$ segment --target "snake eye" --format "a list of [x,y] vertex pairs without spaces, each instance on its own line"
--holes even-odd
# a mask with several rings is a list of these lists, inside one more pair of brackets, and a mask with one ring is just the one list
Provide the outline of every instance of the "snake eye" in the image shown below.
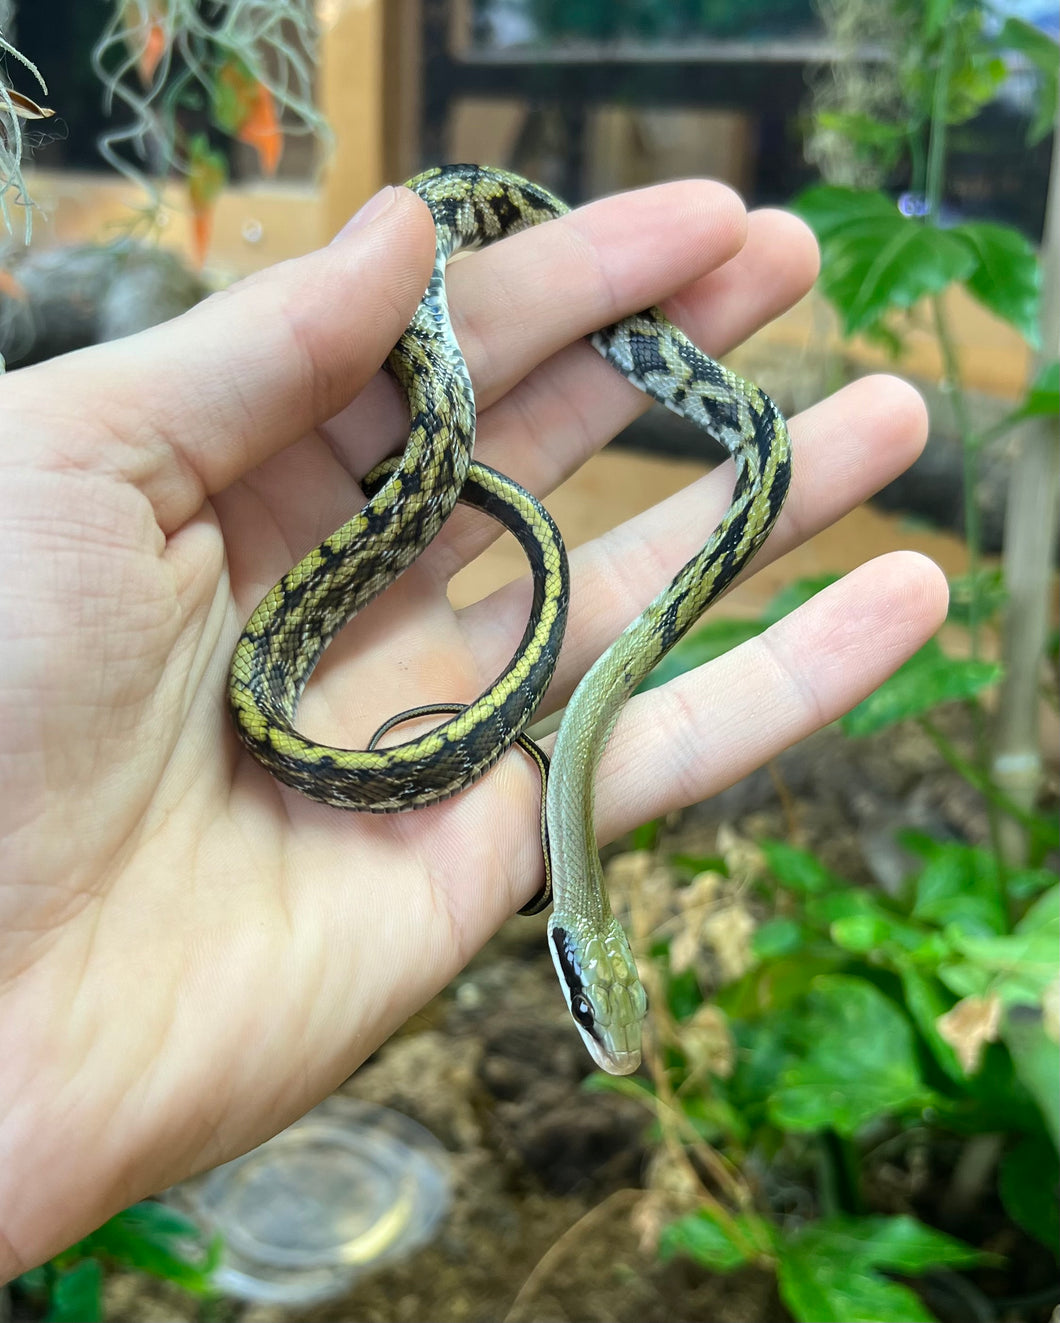
[[576,993],[571,1000],[570,1007],[572,1015],[576,1022],[584,1028],[591,1029],[594,1023],[594,1016],[592,1007],[586,996],[581,993]]

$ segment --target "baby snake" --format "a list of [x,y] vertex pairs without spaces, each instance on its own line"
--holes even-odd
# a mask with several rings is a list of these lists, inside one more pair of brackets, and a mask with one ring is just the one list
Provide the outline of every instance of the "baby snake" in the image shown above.
[[[433,274],[413,320],[387,361],[408,401],[412,427],[403,454],[368,475],[366,506],[285,574],[254,611],[232,657],[228,696],[239,737],[269,773],[313,798],[341,808],[386,813],[419,807],[452,796],[478,779],[517,741],[535,755],[544,775],[549,763],[523,733],[550,683],[565,628],[569,588],[566,557],[557,529],[542,506],[514,482],[471,459],[476,415],[472,385],[449,319],[444,278],[446,262],[457,250],[478,247],[568,212],[549,191],[507,172],[465,164],[427,170],[406,184],[429,205],[438,240]],[[571,1015],[597,1065],[623,1075],[637,1069],[646,999],[625,934],[611,911],[597,851],[594,823],[594,780],[601,754],[624,704],[650,671],[748,562],[772,529],[790,485],[790,444],[784,420],[768,396],[705,355],[655,308],[596,332],[591,343],[629,381],[724,444],[736,464],[736,481],[731,506],[704,546],[587,672],[568,703],[553,751],[542,815],[547,887],[526,911],[554,902],[548,929],[549,947]],[[527,629],[507,669],[491,687],[469,705],[431,704],[391,718],[361,750],[333,748],[306,739],[293,725],[300,696],[324,649],[342,626],[386,588],[435,536],[459,499],[494,516],[518,537],[533,570],[534,598]],[[444,712],[449,718],[426,734],[389,748],[376,747],[383,733],[410,716]]]

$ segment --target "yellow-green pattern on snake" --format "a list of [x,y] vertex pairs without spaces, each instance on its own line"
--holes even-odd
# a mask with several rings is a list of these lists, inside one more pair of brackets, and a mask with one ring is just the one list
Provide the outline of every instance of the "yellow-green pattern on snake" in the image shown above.
[[[406,185],[426,201],[436,222],[437,248],[434,272],[414,319],[387,361],[408,400],[412,427],[403,455],[368,477],[366,506],[300,562],[264,597],[238,642],[230,673],[229,702],[240,737],[255,758],[280,780],[329,805],[390,813],[436,802],[475,782],[523,733],[552,677],[565,624],[568,592],[566,559],[556,527],[539,503],[515,483],[471,460],[476,418],[472,386],[450,323],[444,283],[445,264],[456,250],[477,247],[565,213],[568,208],[546,190],[508,172],[462,164],[426,171]],[[594,773],[621,708],[646,675],[756,553],[776,520],[790,481],[790,445],[784,420],[767,396],[709,358],[654,308],[616,323],[591,337],[596,349],[636,386],[724,443],[737,465],[736,490],[724,519],[702,548],[586,674],[567,706],[551,759],[545,808],[554,910],[549,923],[550,949],[571,1014],[596,1062],[611,1073],[628,1073],[639,1065],[641,1024],[647,1004],[624,933],[611,913],[597,852],[594,827]],[[335,633],[415,559],[439,530],[459,498],[483,509],[516,533],[530,561],[536,589],[529,624],[508,668],[489,690],[463,709],[437,704],[429,710],[453,712],[435,731],[391,748],[375,748],[378,731],[363,751],[332,748],[305,739],[294,726],[296,707],[310,674]]]

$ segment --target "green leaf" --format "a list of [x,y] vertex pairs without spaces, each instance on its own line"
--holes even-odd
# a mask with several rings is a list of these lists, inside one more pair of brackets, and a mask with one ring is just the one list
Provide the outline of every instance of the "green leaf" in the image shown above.
[[882,120],[864,113],[827,110],[818,113],[815,119],[819,128],[841,134],[853,143],[881,149],[886,159],[891,159],[890,152],[904,145],[908,135],[905,125],[892,120]]
[[817,942],[812,949],[805,948],[789,955],[781,955],[755,965],[740,979],[719,989],[712,1001],[733,1020],[754,1021],[763,1016],[774,1016],[806,995],[818,975],[831,972],[847,962],[848,957],[831,943]]
[[843,885],[842,880],[830,872],[816,856],[809,852],[780,841],[763,840],[760,844],[772,874],[778,882],[788,890],[804,895],[823,893]]
[[1010,898],[1016,901],[1028,900],[1039,895],[1051,886],[1056,885],[1057,877],[1055,872],[1047,868],[1027,868],[1014,870],[1007,874],[1005,881],[1006,892]]
[[946,933],[953,946],[979,968],[991,975],[991,984],[1006,1005],[1021,1004],[1038,1005],[1046,988],[1060,976],[1060,958],[1057,953],[1060,940],[1060,887],[1054,886],[1034,903],[1009,935],[984,937],[972,935],[953,925]]
[[897,213],[894,202],[883,193],[829,185],[817,185],[809,188],[795,198],[791,206],[813,229],[820,241],[854,223],[883,218],[889,219]]
[[697,629],[678,642],[648,675],[636,692],[644,692],[659,686],[720,656],[760,634],[765,626],[762,621],[718,618]]
[[985,307],[1010,324],[1035,348],[1039,342],[1039,299],[1041,278],[1036,252],[1027,239],[1015,229],[990,222],[965,222],[950,229],[947,233],[968,243],[975,256],[975,266],[964,279],[966,287]]
[[837,1252],[811,1251],[797,1246],[781,1253],[777,1270],[778,1289],[784,1303],[798,1323],[849,1323],[853,1320],[870,1320],[874,1323],[937,1323],[936,1318],[911,1289],[847,1262]]
[[873,985],[857,977],[835,974],[818,977],[807,1000],[806,1010],[796,1025],[802,1041],[803,1054],[781,1072],[769,1106],[770,1118],[781,1128],[800,1131],[832,1128],[842,1135],[853,1136],[866,1122],[884,1113],[904,1113],[924,1107],[933,1097],[920,1078],[910,1023],[895,1005]]
[[816,1228],[820,1235],[853,1259],[858,1259],[873,1266],[911,1275],[918,1275],[929,1269],[939,1267],[960,1268],[998,1261],[996,1256],[981,1251],[907,1215],[897,1215],[890,1217],[836,1217],[820,1222]]
[[956,999],[949,995],[938,980],[916,968],[910,960],[903,960],[898,966],[907,1008],[938,1064],[948,1077],[963,1088],[968,1079],[953,1048],[942,1036],[937,1027],[938,1019],[952,1009]]
[[769,625],[777,622],[836,582],[841,576],[834,574],[804,577],[784,587],[770,600],[763,612],[763,620]]
[[52,1288],[50,1308],[46,1316],[47,1323],[98,1323],[103,1319],[102,1268],[98,1260],[87,1257],[67,1270],[58,1274]]
[[976,621],[980,623],[992,621],[999,613],[1008,599],[1001,568],[985,568],[972,575],[957,576],[949,580],[950,600],[947,622],[966,626],[970,625],[974,608]]
[[768,921],[760,926],[755,932],[752,938],[752,950],[759,959],[768,959],[793,952],[802,946],[804,938],[801,926],[794,920],[782,916]]
[[189,196],[194,210],[203,211],[212,207],[224,187],[228,177],[228,164],[223,154],[210,148],[209,141],[205,134],[194,134],[189,142],[187,175]]
[[929,931],[912,925],[883,906],[870,891],[859,888],[842,888],[826,894],[808,898],[805,904],[806,918],[826,929],[834,942],[843,949],[861,952],[886,945],[905,950],[914,950],[921,946],[930,935]]
[[1017,1077],[1034,1099],[1055,1146],[1060,1152],[1060,1047],[1047,1034],[1040,1014],[1027,1006],[1012,1006],[1006,1013],[1002,1023],[1001,1036],[1011,1055]]
[[923,9],[922,36],[925,43],[933,40],[941,32],[947,21],[951,18],[953,6],[952,0],[926,0]]
[[1035,67],[1039,77],[1038,103],[1034,120],[1028,131],[1028,145],[1041,141],[1048,134],[1056,119],[1058,99],[1058,49],[1056,41],[1031,23],[1017,17],[1009,17],[1003,26],[998,41],[999,46],[1022,53]]
[[708,871],[728,876],[727,865],[720,855],[689,854],[681,852],[673,852],[667,857],[671,867],[686,880],[690,880],[702,873]]
[[178,1284],[189,1292],[206,1295],[213,1293],[210,1276],[215,1266],[219,1247],[215,1243],[207,1244],[199,1227],[175,1209],[153,1201],[146,1201],[133,1206],[114,1216],[79,1244],[85,1252],[103,1254],[125,1266]]
[[1028,394],[1019,409],[1011,418],[1012,422],[1031,417],[1046,417],[1055,420],[1060,412],[1060,361],[1054,361],[1044,365],[1040,370],[1030,388]]
[[1003,934],[1008,926],[1001,874],[995,857],[991,852],[957,843],[937,843],[915,884],[915,901],[912,913],[914,918],[936,923],[941,927],[955,923],[963,932],[980,935]]
[[775,1234],[770,1223],[753,1213],[737,1213],[721,1216],[712,1208],[702,1207],[667,1226],[659,1238],[659,1258],[665,1262],[679,1255],[689,1257],[712,1271],[728,1272],[771,1251]]
[[1044,1134],[1024,1137],[1002,1157],[999,1175],[999,1193],[1008,1216],[1055,1255],[1060,1237],[1060,1214],[1058,1210],[1057,1189],[1060,1184],[1060,1164],[1055,1151]]
[[215,69],[211,83],[211,113],[213,121],[222,131],[231,136],[237,136],[254,114],[260,92],[260,82],[241,59],[230,54]]
[[971,996],[984,996],[992,987],[992,976],[987,969],[971,961],[940,963],[937,971],[940,981],[959,998]]
[[845,888],[821,897],[811,898],[806,905],[806,916],[826,926],[832,939],[842,949],[859,953],[884,950],[913,951],[921,948],[932,935],[929,930],[911,924],[885,906],[870,892],[857,888]]
[[634,851],[654,849],[663,824],[661,819],[655,819],[634,828],[630,835],[630,849]]
[[934,1317],[911,1289],[885,1279],[875,1269],[887,1269],[915,1275],[934,1267],[958,1268],[978,1264],[992,1258],[907,1216],[858,1218],[838,1217],[815,1223],[779,1244],[778,1283],[783,1300],[796,1318],[807,1323],[848,1323],[852,1320],[870,1320],[874,1323],[932,1323]]
[[845,334],[852,335],[876,325],[888,312],[909,309],[918,301],[970,276],[977,263],[971,245],[949,232],[928,225],[919,219],[905,217],[893,206],[890,216],[876,216],[848,224],[821,238],[822,262],[821,289],[839,311]]
[[846,950],[858,953],[866,953],[880,948],[887,941],[892,928],[883,917],[877,914],[858,914],[846,916],[836,920],[831,926],[831,935],[836,944]]
[[668,1009],[675,1020],[681,1023],[691,1017],[704,1001],[703,993],[695,970],[687,969],[678,974],[671,974],[666,986],[666,998]]
[[968,51],[966,59],[958,61],[951,75],[947,108],[947,121],[952,124],[960,124],[970,119],[984,107],[993,102],[1006,79],[1008,71],[1003,59],[985,47]]
[[1060,935],[1060,883],[1041,896],[1026,912],[1016,925],[1014,930],[1016,934],[1041,938],[1045,946],[1052,942],[1055,956],[1057,950],[1056,943]]
[[1002,668],[994,663],[961,658],[952,658],[943,653],[936,640],[931,639],[872,694],[842,718],[842,727],[849,735],[860,736],[874,733],[900,721],[929,711],[941,703],[969,698],[994,685],[1002,674]]
[[50,1269],[42,1265],[30,1269],[13,1279],[19,1290],[31,1295],[42,1295],[46,1293],[49,1284]]

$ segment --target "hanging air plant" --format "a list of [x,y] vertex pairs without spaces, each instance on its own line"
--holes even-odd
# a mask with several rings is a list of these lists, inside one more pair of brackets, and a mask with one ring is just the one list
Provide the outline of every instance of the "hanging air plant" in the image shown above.
[[327,126],[311,100],[317,29],[312,0],[147,0],[112,0],[113,14],[93,52],[93,65],[105,89],[105,108],[110,114],[117,103],[128,111],[129,119],[102,136],[99,149],[110,165],[145,189],[148,196],[147,219],[155,222],[161,205],[156,181],[175,174],[185,178],[197,256],[201,263],[208,248],[215,202],[228,180],[228,161],[222,148],[225,137],[251,146],[265,175],[275,174],[287,135],[310,133],[324,138]]

